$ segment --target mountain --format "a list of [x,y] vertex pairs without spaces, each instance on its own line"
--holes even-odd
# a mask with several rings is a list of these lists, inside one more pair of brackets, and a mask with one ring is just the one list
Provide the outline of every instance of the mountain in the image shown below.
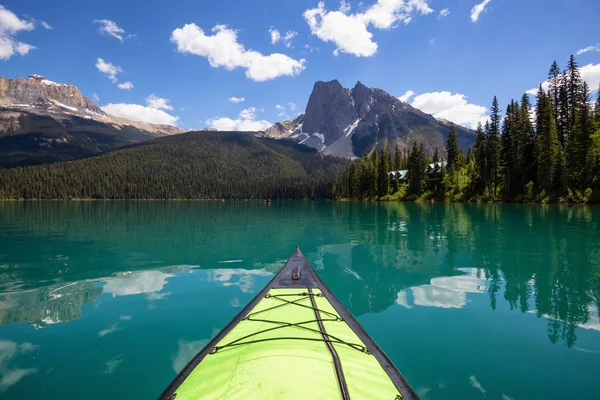
[[267,198],[280,199],[329,198],[335,181],[347,166],[348,161],[335,157],[325,157],[314,150],[289,140],[274,140],[236,132],[191,132],[160,138],[116,150],[102,155],[81,160],[29,167],[0,170],[0,198],[17,199],[70,199],[74,198],[107,199],[208,199],[221,198],[232,199]]
[[[415,108],[380,89],[366,87],[359,81],[352,90],[344,88],[337,80],[327,82],[316,81],[308,102],[305,113],[294,120],[278,123],[264,132],[264,136],[274,138],[290,138],[300,143],[316,149],[324,154],[351,158],[361,156],[376,147],[380,148],[398,145],[401,149],[411,147],[415,142],[424,144],[425,149],[432,152],[436,147],[443,153],[450,126],[447,121],[440,120]],[[475,142],[475,131],[456,125],[457,134],[460,146],[466,151]]]
[[33,75],[26,79],[14,79],[0,78],[0,168],[24,165],[32,165],[79,158],[97,154],[121,146],[151,139],[160,136],[180,133],[184,131],[173,126],[135,122],[107,114],[91,100],[83,96],[77,87],[67,84],[54,82],[39,75]]

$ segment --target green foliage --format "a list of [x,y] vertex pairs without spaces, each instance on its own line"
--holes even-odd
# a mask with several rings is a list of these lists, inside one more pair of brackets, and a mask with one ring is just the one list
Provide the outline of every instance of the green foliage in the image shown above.
[[348,163],[342,159],[320,156],[314,150],[288,142],[256,138],[248,134],[218,132],[193,132],[158,139],[118,150],[101,156],[75,161],[31,167],[0,170],[0,198],[17,199],[209,199],[214,198],[241,199],[330,198],[336,177],[342,174]]
[[[457,169],[461,166],[459,164],[460,158],[460,149],[457,138],[456,134],[456,130],[454,124],[451,124],[450,128],[450,132],[448,136],[446,148],[448,166],[448,170],[452,170]],[[436,155],[433,156],[436,158]],[[436,150],[437,153],[437,147]]]
[[474,183],[477,178],[477,167],[474,159],[470,159],[468,163],[455,170],[450,170],[444,177],[442,183],[444,188],[446,188],[444,198],[449,201],[460,202],[465,202],[470,200],[474,194]]

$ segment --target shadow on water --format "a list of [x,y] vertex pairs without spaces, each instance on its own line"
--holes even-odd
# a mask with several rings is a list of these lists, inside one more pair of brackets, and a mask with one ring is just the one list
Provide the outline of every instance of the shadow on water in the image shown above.
[[260,269],[275,273],[298,244],[330,287],[355,316],[382,312],[397,303],[409,307],[431,305],[447,308],[460,308],[466,304],[466,293],[488,293],[490,309],[496,310],[499,301],[506,301],[515,312],[535,314],[548,320],[547,336],[554,343],[562,340],[570,347],[576,343],[578,326],[600,328],[598,320],[598,301],[600,297],[600,209],[588,207],[441,204],[280,202],[269,205],[253,202],[122,202],[22,203],[0,203],[0,324],[25,322],[37,327],[80,318],[83,304],[92,304],[103,290],[96,282],[135,271],[161,271],[165,274],[184,271],[190,264],[204,269],[237,268],[235,261],[244,262],[241,268]]

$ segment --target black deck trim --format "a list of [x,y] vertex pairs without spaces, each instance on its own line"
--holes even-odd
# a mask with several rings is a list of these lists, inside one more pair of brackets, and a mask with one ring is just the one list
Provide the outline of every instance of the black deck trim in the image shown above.
[[[350,400],[348,389],[342,367],[340,358],[336,351],[327,334],[316,303],[314,297],[309,295],[315,315],[322,336],[332,357],[334,365],[340,391],[343,400]],[[309,294],[312,294],[312,288],[308,288]]]
[[[272,288],[292,288],[297,287],[318,288],[340,316],[362,341],[377,360],[388,375],[404,399],[419,399],[416,394],[391,361],[356,320],[337,299],[315,272],[309,262],[297,247],[296,250],[284,266],[262,290],[233,318],[231,322],[196,355],[184,368],[170,384],[160,396],[158,400],[170,400],[177,389],[203,359],[212,352],[214,348],[266,295]],[[297,281],[293,279],[294,268],[299,266],[300,277]]]

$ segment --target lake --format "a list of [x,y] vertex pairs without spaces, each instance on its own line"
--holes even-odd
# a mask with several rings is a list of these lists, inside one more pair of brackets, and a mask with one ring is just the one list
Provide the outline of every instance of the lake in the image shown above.
[[254,297],[299,245],[322,279],[389,356],[423,399],[468,398],[479,399],[598,398],[600,362],[600,208],[555,206],[451,204],[291,202],[264,204],[255,202],[0,202],[0,396],[4,399],[46,398],[67,400],[76,399],[156,398],[187,362]]

